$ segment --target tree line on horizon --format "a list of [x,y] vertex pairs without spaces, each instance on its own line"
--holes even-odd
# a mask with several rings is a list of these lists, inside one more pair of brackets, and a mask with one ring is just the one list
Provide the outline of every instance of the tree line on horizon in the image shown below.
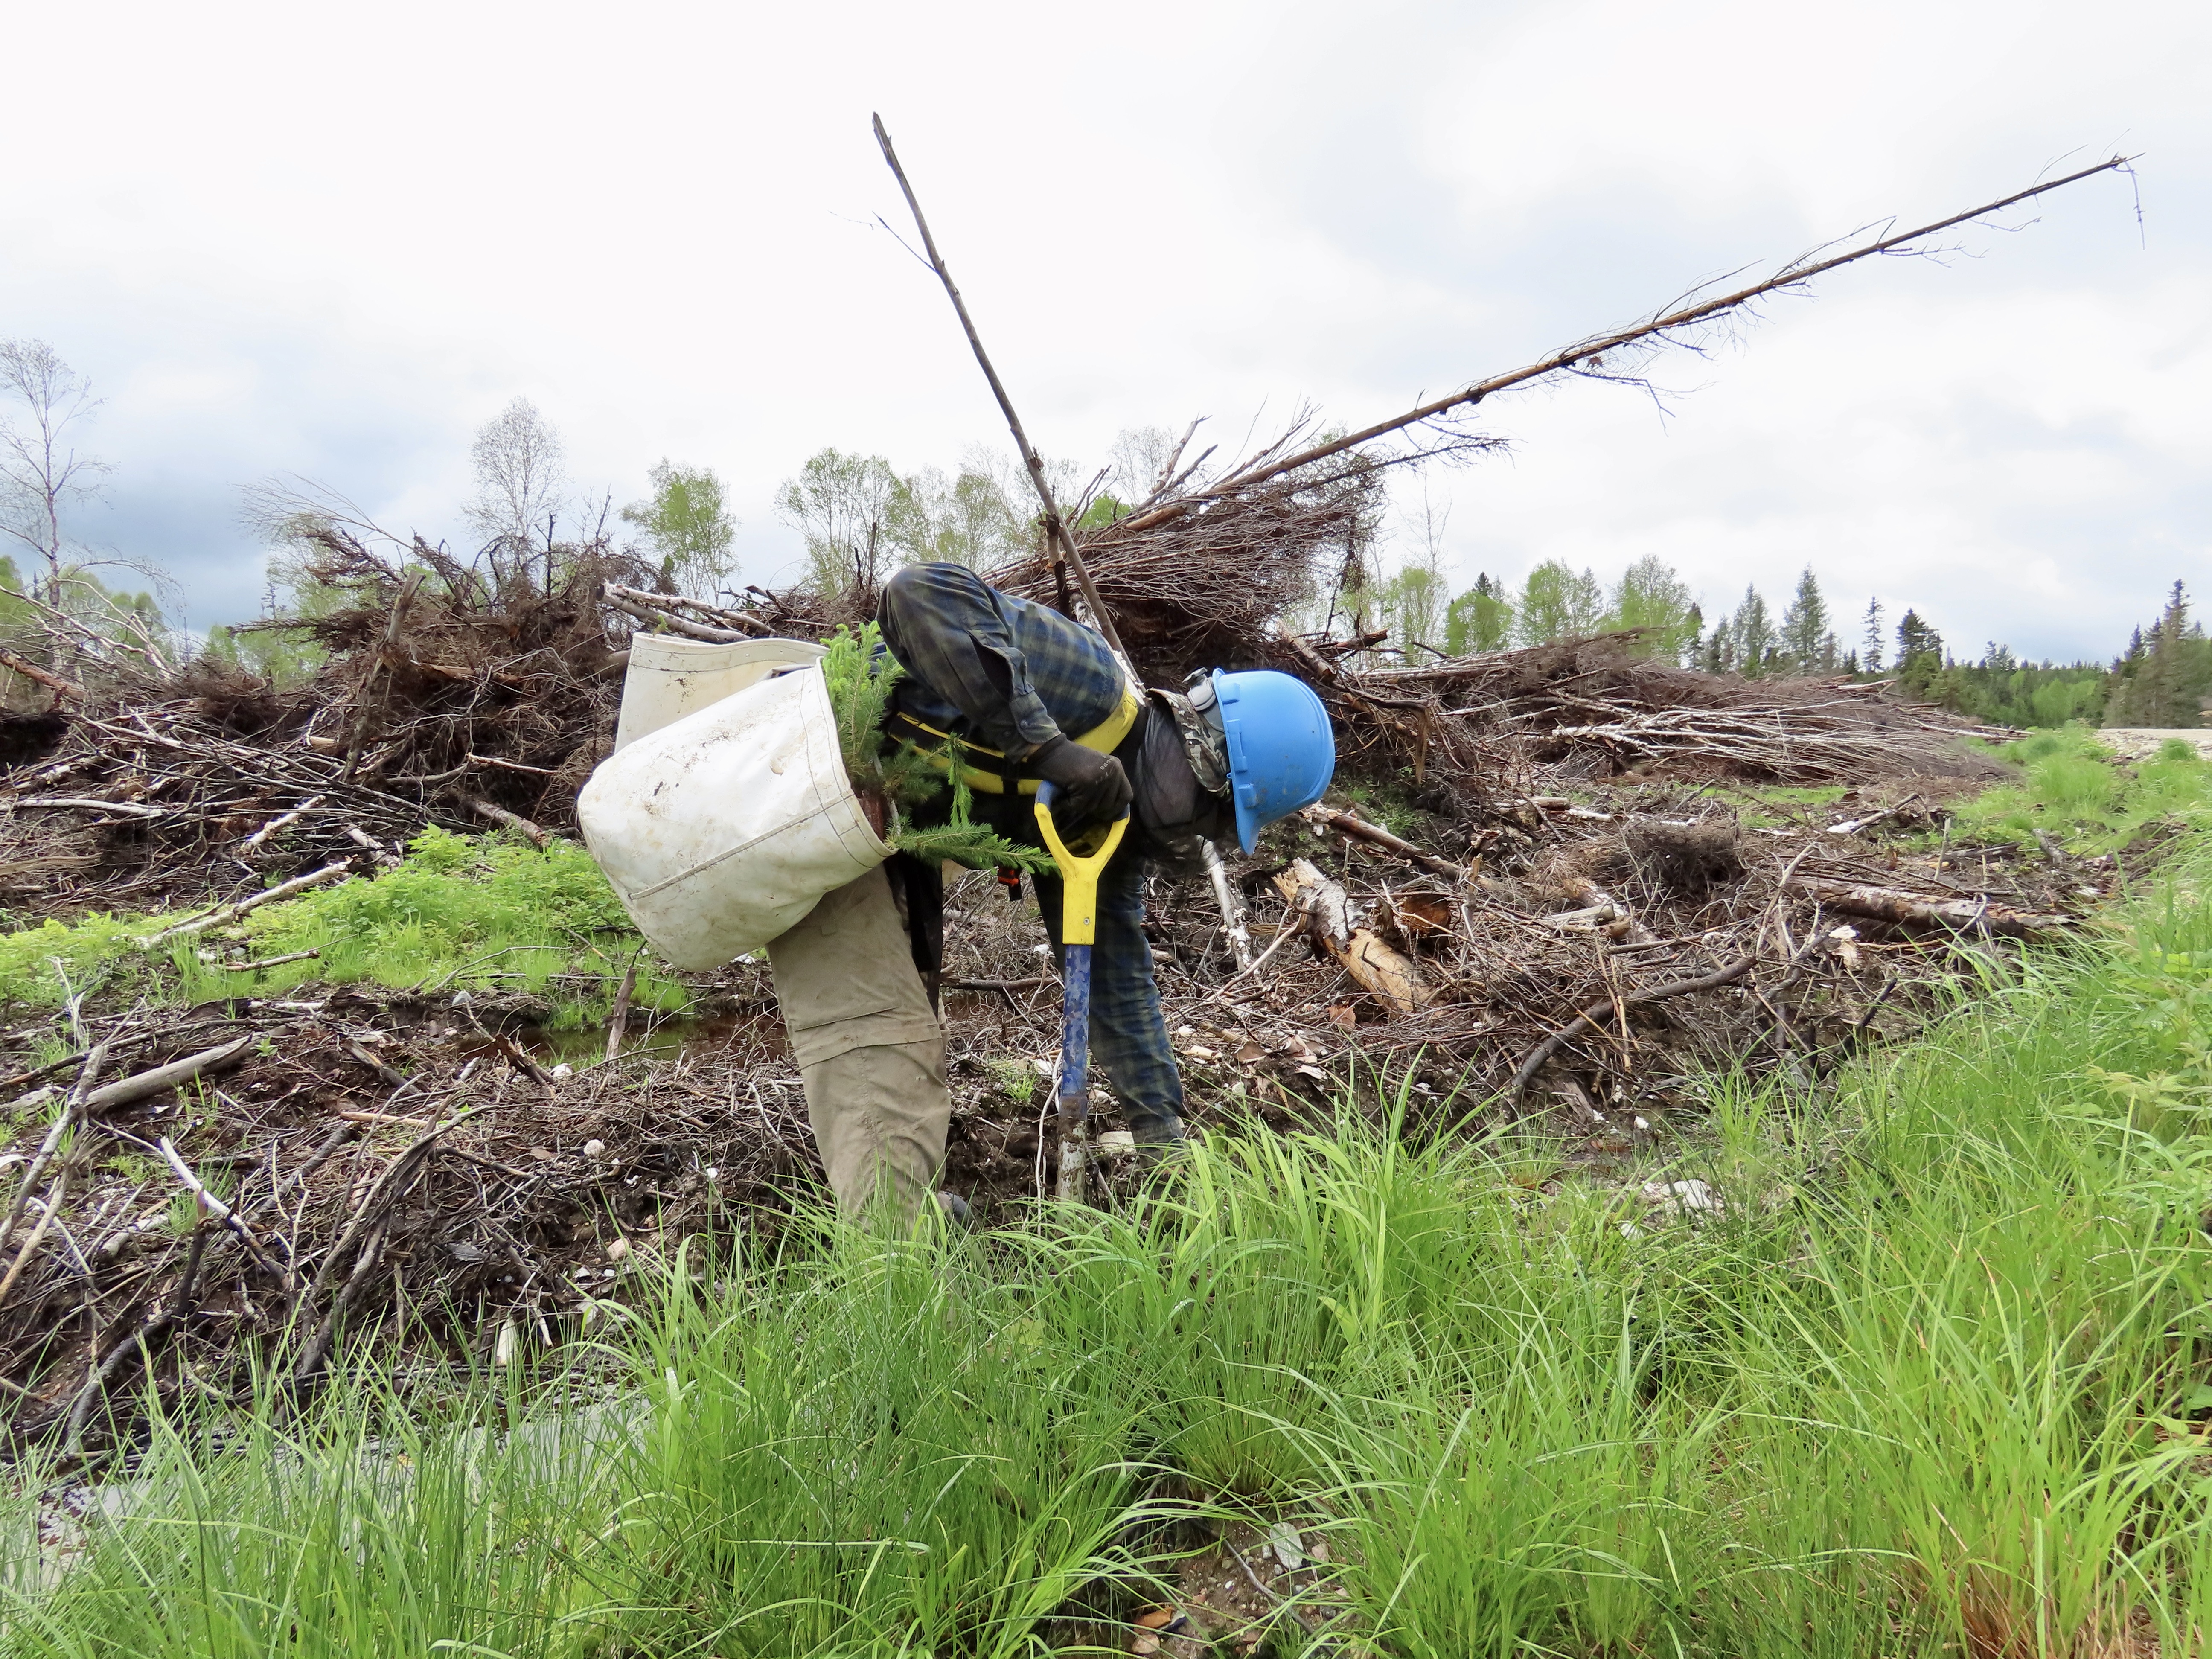
[[[1954,657],[1935,627],[1909,607],[1890,631],[1880,598],[1842,629],[1809,566],[1778,609],[1751,583],[1733,607],[1711,618],[1680,574],[1656,555],[1636,559],[1611,586],[1556,557],[1538,562],[1515,586],[1486,571],[1455,594],[1441,567],[1446,520],[1424,498],[1410,555],[1386,574],[1374,570],[1380,525],[1364,526],[1332,590],[1314,599],[1300,624],[1382,635],[1368,654],[1407,663],[1635,629],[1633,648],[1676,665],[1754,678],[1808,675],[1893,680],[1911,694],[1992,724],[2052,726],[2070,722],[2189,728],[2203,723],[2212,690],[2212,646],[2178,580],[2161,611],[2110,664],[2025,661],[1995,641],[1974,660]],[[0,546],[30,556],[27,571],[0,552],[0,635],[23,633],[43,623],[126,637],[143,652],[195,651],[276,678],[313,671],[313,662],[280,631],[216,629],[197,641],[168,622],[154,592],[114,588],[96,573],[101,564],[121,566],[161,588],[166,579],[142,562],[99,556],[64,532],[65,509],[94,495],[106,465],[76,450],[71,430],[99,408],[88,385],[41,341],[0,341],[0,389],[29,419],[0,417]],[[738,530],[723,481],[712,468],[663,460],[647,471],[648,494],[615,511],[610,492],[577,491],[568,478],[559,432],[520,397],[476,433],[470,452],[477,489],[462,510],[493,581],[556,582],[562,558],[608,540],[617,520],[672,590],[703,599],[735,596]],[[800,535],[806,585],[826,592],[872,591],[902,564],[941,560],[989,568],[1037,545],[1036,515],[1012,459],[979,445],[950,474],[932,466],[902,473],[884,457],[826,447],[775,492],[776,515]],[[270,483],[247,490],[247,519],[273,547],[266,614],[312,614],[319,602],[295,553],[301,523],[350,510],[333,491]],[[1143,428],[1122,434],[1087,486],[1071,462],[1048,463],[1053,487],[1079,526],[1105,525],[1144,495],[1172,442],[1167,432]]]
[[[1297,621],[1322,630],[1340,617],[1357,633],[1385,629],[1383,652],[1407,663],[1628,629],[1640,630],[1635,648],[1678,665],[1756,678],[1813,674],[1894,681],[1911,694],[1991,724],[2057,727],[2069,722],[2196,726],[2212,685],[2212,653],[2178,582],[2160,620],[2136,632],[2127,652],[2111,664],[2027,662],[1993,641],[1976,661],[1954,658],[1935,626],[1909,607],[1890,631],[1883,601],[1871,597],[1847,641],[1840,634],[1814,572],[1808,566],[1778,611],[1750,583],[1735,605],[1708,624],[1700,602],[1676,570],[1656,555],[1635,560],[1612,586],[1557,558],[1539,562],[1516,588],[1486,573],[1455,596],[1441,568],[1444,516],[1426,504],[1411,527],[1417,550],[1390,574],[1369,579],[1372,545],[1348,549],[1342,580]],[[939,559],[986,568],[1033,547],[1037,532],[1024,482],[1013,476],[1011,459],[977,447],[951,478],[933,468],[902,475],[886,458],[824,448],[776,492],[778,515],[800,533],[813,586],[872,587],[899,564]],[[1071,464],[1054,465],[1054,488],[1079,526],[1107,523],[1141,496],[1170,434],[1142,428],[1121,435],[1091,491]]]
[[[2125,651],[2110,663],[2027,661],[1994,641],[1973,660],[1954,656],[1935,626],[1909,607],[1887,635],[1882,600],[1870,597],[1854,644],[1841,647],[1814,572],[1807,567],[1778,617],[1754,585],[1710,628],[1680,576],[1662,561],[1650,555],[1634,562],[1608,593],[1588,568],[1577,574],[1562,560],[1546,561],[1529,572],[1516,594],[1486,573],[1442,607],[1440,655],[1544,644],[1559,638],[1633,629],[1644,629],[1637,647],[1679,665],[1750,678],[1832,675],[1862,682],[1889,678],[1916,696],[1991,724],[2051,727],[2075,722],[2154,728],[2191,728],[2203,724],[2212,696],[2212,645],[2201,622],[2193,619],[2185,585],[2176,580],[2157,619],[2134,630]],[[1379,587],[1377,610],[1401,625],[1401,640],[1419,640],[1419,605],[1407,606],[1402,572]]]
[[[1752,583],[1735,606],[1708,624],[1702,607],[1675,569],[1655,555],[1632,562],[1609,591],[1589,568],[1578,573],[1561,559],[1544,560],[1527,574],[1517,590],[1485,572],[1457,596],[1448,596],[1433,563],[1415,562],[1341,602],[1355,624],[1386,630],[1405,661],[1542,645],[1561,639],[1638,629],[1632,649],[1676,665],[1754,678],[1829,675],[1856,681],[1892,680],[1916,696],[1992,724],[2057,727],[2075,720],[2106,724],[2195,726],[2201,716],[2196,704],[2212,687],[2202,626],[2188,621],[2186,596],[2179,585],[2160,621],[2136,633],[2127,653],[2112,664],[2028,662],[1993,641],[1978,660],[1955,658],[1935,626],[1910,607],[1889,631],[1883,601],[1870,597],[1848,645],[1843,642],[1815,574],[1807,567],[1779,611]],[[2137,685],[2142,664],[2153,654],[2158,661]]]

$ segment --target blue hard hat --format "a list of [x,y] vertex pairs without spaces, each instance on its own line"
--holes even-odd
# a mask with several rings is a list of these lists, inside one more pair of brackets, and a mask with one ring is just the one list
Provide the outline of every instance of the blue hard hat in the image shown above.
[[1229,672],[1216,670],[1210,676],[1228,752],[1231,790],[1239,842],[1246,854],[1253,851],[1260,831],[1267,824],[1320,800],[1333,777],[1336,755],[1333,732],[1323,703],[1308,685],[1290,674],[1266,670]]

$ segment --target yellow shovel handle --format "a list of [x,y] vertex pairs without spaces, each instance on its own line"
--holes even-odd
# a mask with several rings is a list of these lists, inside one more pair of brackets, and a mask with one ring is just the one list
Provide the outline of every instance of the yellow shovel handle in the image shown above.
[[1034,810],[1044,842],[1054,860],[1063,882],[1062,942],[1066,945],[1092,945],[1096,937],[1098,878],[1121,842],[1130,821],[1127,812],[1110,824],[1097,848],[1085,855],[1071,851],[1058,832],[1049,805],[1040,797]]

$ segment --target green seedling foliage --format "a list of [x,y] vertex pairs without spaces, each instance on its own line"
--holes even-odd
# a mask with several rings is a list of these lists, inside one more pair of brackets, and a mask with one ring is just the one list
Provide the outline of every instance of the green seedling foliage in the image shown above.
[[39,925],[0,934],[0,1006],[15,1002],[56,1008],[88,987],[118,981],[126,988],[145,976],[135,941],[155,929],[143,921],[95,914],[70,925],[51,918]]
[[[101,915],[0,935],[0,1001],[54,1008],[98,975],[166,1000],[191,1003],[242,994],[274,995],[309,982],[519,990],[550,996],[557,1024],[595,1018],[612,996],[611,983],[577,992],[555,976],[577,975],[618,978],[637,938],[612,890],[584,848],[558,840],[542,851],[515,836],[463,836],[432,827],[416,838],[402,864],[370,878],[354,878],[250,913],[235,927],[142,950],[138,944],[186,915],[126,919]],[[679,981],[642,968],[633,1001],[641,1007],[679,1011],[689,1000]],[[201,957],[238,950],[247,961],[316,950],[318,957],[258,971],[233,972]]]
[[1013,1056],[997,1056],[985,1060],[983,1063],[994,1087],[1003,1095],[1018,1104],[1026,1104],[1035,1097],[1040,1080],[1037,1072],[1027,1060]]
[[855,790],[898,804],[920,805],[942,792],[942,779],[932,775],[922,756],[909,744],[886,745],[881,729],[893,689],[906,672],[882,645],[879,627],[872,622],[857,629],[841,627],[824,641],[825,653],[821,665],[837,727],[841,754]]
[[924,860],[948,860],[972,868],[1013,868],[1034,874],[1051,872],[1055,866],[1050,854],[1042,848],[1012,842],[988,827],[972,822],[973,793],[963,774],[963,747],[955,739],[945,745],[952,799],[948,823],[939,826],[902,825],[890,838],[892,845]]
[[1008,840],[971,818],[972,793],[962,774],[961,744],[951,740],[935,763],[909,742],[888,743],[880,730],[893,687],[906,672],[882,646],[878,625],[870,623],[856,629],[842,626],[826,640],[822,667],[836,721],[842,754],[855,791],[884,799],[892,811],[926,805],[944,793],[949,774],[953,797],[948,822],[930,827],[895,823],[887,843],[926,862],[951,860],[972,868],[1006,867],[1041,873],[1054,867],[1048,854]]

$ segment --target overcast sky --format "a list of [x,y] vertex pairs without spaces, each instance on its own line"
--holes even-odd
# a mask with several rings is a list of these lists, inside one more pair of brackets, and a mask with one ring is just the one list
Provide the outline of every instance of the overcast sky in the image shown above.
[[1706,276],[1776,260],[1891,214],[1917,224],[2115,151],[2142,152],[2139,189],[2111,177],[2070,187],[1946,262],[1875,261],[1831,277],[1711,360],[1675,362],[1670,414],[1627,390],[1582,383],[1485,408],[1511,455],[1431,478],[1459,582],[1560,556],[1607,579],[1647,551],[1674,562],[1714,610],[1755,580],[1778,603],[1809,562],[1840,612],[1917,605],[1965,655],[1995,637],[2032,656],[2109,656],[2176,577],[2212,589],[2212,9],[2155,0],[2114,17],[2076,3],[1453,4],[483,5],[16,7],[9,19],[10,161],[0,179],[0,334],[48,339],[106,398],[87,445],[114,466],[86,538],[172,569],[200,627],[256,608],[263,557],[236,514],[240,485],[294,472],[343,490],[388,526],[463,542],[471,434],[520,393],[558,426],[578,481],[632,500],[661,457],[715,467],[731,484],[749,580],[788,572],[796,538],[773,516],[773,489],[823,446],[878,452],[908,471],[1005,436],[939,289],[872,219],[902,212],[867,124],[881,110],[1032,435],[1047,452],[1098,465],[1118,429],[1207,416],[1227,443],[1306,401],[1360,424],[1644,312]]

